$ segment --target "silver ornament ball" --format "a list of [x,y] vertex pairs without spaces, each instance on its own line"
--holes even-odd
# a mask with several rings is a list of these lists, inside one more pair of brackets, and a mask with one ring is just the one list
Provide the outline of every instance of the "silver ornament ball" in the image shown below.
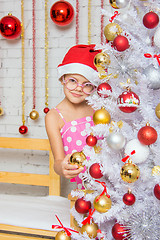
[[129,2],[128,0],[116,0],[116,3],[117,7],[121,9],[122,8],[128,7],[127,6]]
[[156,69],[152,64],[150,65],[145,69],[144,69],[143,73],[146,75],[148,82],[148,87],[154,90],[156,90],[160,88],[160,68]]
[[121,133],[117,132],[114,132],[110,134],[107,138],[107,143],[109,147],[115,150],[119,150],[123,148],[125,144],[125,139],[123,135]]

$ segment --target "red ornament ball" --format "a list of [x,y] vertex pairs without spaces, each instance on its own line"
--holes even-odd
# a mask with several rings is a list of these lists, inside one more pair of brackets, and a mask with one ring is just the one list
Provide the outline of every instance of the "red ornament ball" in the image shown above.
[[74,15],[74,10],[72,6],[69,2],[65,1],[58,1],[56,2],[52,5],[52,6],[50,10],[50,16],[52,20],[56,25],[63,26],[70,24],[73,19]]
[[124,194],[123,198],[123,202],[127,205],[130,206],[134,204],[136,199],[134,195],[135,194],[133,194],[129,192],[125,194]]
[[160,200],[160,185],[158,184],[156,184],[154,188],[154,194],[157,199]]
[[153,127],[149,126],[144,126],[146,127],[143,127],[139,130],[138,135],[138,137],[137,135],[139,141],[143,144],[146,145],[150,145],[156,142],[157,138],[158,137],[157,132]]
[[159,22],[159,17],[156,13],[152,12],[148,12],[148,13],[144,15],[143,19],[143,23],[146,28],[151,29],[155,28],[158,24]]
[[23,125],[19,127],[19,133],[24,134],[25,134],[29,131],[28,130],[27,126]]
[[10,15],[3,17],[0,22],[0,28],[1,34],[4,38],[9,39],[15,39],[19,37],[21,33],[21,23],[19,19],[14,16]]
[[89,201],[84,200],[83,196],[82,198],[77,199],[75,203],[75,208],[78,213],[83,214],[88,213],[90,208],[91,208],[91,202]]
[[108,83],[104,82],[105,83],[102,83],[98,86],[97,91],[97,92],[100,97],[107,98],[110,94],[112,92],[112,88],[111,87]]
[[139,97],[133,92],[131,91],[125,91],[118,97],[117,102],[118,106],[121,111],[126,113],[130,113],[134,112],[137,108],[137,107],[140,103]]
[[118,223],[116,223],[112,228],[112,234],[114,238],[114,239],[119,240],[127,239],[126,236],[126,232],[123,225]]
[[47,107],[45,108],[43,109],[45,110],[43,110],[46,115],[48,113],[50,109]]
[[95,136],[91,135],[90,135],[86,138],[86,142],[88,146],[94,147],[95,146],[97,142],[97,138]]
[[113,44],[113,46],[116,50],[120,52],[124,51],[129,48],[129,43],[128,39],[124,36],[119,35],[114,39]]
[[95,163],[91,165],[89,169],[89,172],[92,177],[98,179],[102,177],[103,175],[100,168],[100,164],[99,163]]

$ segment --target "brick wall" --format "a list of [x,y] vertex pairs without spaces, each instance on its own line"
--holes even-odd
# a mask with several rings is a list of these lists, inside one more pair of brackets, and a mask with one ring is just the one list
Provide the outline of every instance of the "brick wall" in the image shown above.
[[[21,84],[21,39],[13,40],[7,40],[0,35],[0,98],[5,114],[0,117],[0,136],[7,137],[15,137],[44,138],[48,138],[45,130],[43,110],[45,106],[45,52],[44,48],[45,44],[45,15],[44,0],[37,0],[36,3],[36,109],[39,113],[39,119],[35,121],[30,119],[29,114],[32,110],[33,102],[33,90],[32,85],[33,81],[32,74],[32,0],[24,0],[24,16],[25,38],[25,113],[26,125],[28,128],[28,134],[24,136],[20,134],[18,130],[22,123],[22,107]],[[63,98],[63,94],[61,86],[57,79],[56,67],[61,61],[64,55],[71,46],[75,44],[75,35],[76,23],[75,18],[69,26],[63,27],[59,27],[54,24],[49,16],[48,22],[49,52],[49,108],[55,107]],[[15,163],[17,172],[19,168],[25,172],[35,171],[40,173],[49,171],[46,165],[47,154],[37,155],[38,161],[36,159],[34,153],[22,153],[21,157],[18,156],[19,152],[14,151],[14,158],[12,153],[2,150],[4,154],[0,154],[0,171],[9,168],[15,171]],[[88,1],[84,0],[80,0],[79,3],[80,8],[79,15],[79,44],[87,44],[88,40]],[[101,30],[100,25],[100,14],[101,16],[100,0],[92,0],[91,17],[92,17],[91,32],[91,43],[100,43],[100,34]],[[21,20],[21,0],[0,0],[0,19],[9,13]],[[48,0],[48,16],[51,7],[56,1],[52,0]],[[70,0],[71,5],[76,9],[76,0]],[[6,187],[1,184],[0,192],[3,188],[5,193]],[[110,4],[105,3],[105,8]],[[21,187],[20,192],[25,189]]]

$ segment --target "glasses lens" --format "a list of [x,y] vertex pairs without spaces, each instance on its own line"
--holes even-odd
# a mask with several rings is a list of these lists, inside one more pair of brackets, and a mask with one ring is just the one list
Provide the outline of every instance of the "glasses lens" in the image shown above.
[[77,86],[77,81],[74,79],[68,79],[66,82],[66,87],[71,90],[74,90]]
[[95,89],[94,85],[93,85],[90,83],[86,83],[83,87],[83,92],[87,94],[89,94]]

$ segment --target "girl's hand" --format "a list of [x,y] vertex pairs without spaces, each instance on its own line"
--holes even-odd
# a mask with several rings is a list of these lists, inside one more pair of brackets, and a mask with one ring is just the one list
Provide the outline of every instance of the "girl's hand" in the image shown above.
[[76,177],[79,173],[83,171],[85,169],[82,167],[78,167],[78,165],[77,164],[73,165],[69,163],[69,159],[71,155],[72,154],[68,154],[64,159],[61,164],[62,168],[62,172],[65,178],[66,178],[70,179]]

